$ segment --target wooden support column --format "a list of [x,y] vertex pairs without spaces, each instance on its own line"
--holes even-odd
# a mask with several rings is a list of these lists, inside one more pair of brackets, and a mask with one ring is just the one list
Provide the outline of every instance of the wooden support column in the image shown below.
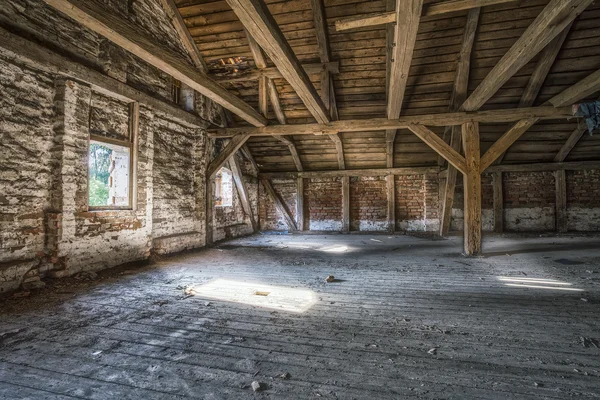
[[299,231],[305,231],[304,224],[304,178],[297,178],[297,186],[296,209],[296,221],[297,227]]
[[462,124],[462,135],[463,147],[465,152],[466,170],[463,176],[464,194],[464,251],[466,255],[477,255],[481,253],[481,187],[479,127],[477,123],[470,122]]
[[395,176],[393,175],[386,175],[387,199],[387,203],[388,207],[387,209],[387,213],[388,233],[394,233],[395,231]]
[[503,215],[503,176],[502,172],[494,172],[493,175],[493,201],[494,223],[494,232],[500,233],[503,232],[504,225],[503,224],[504,220]]
[[349,186],[350,180],[349,182],[350,176],[343,176],[342,179],[342,232],[350,232],[350,197]]
[[[442,212],[440,224],[440,235],[445,237],[449,233],[451,222],[451,217],[454,199],[456,184],[458,170],[451,165],[448,166],[444,192],[444,196],[442,199]],[[454,125],[451,129],[451,135],[450,146],[458,152],[461,146],[461,134],[460,127]]]
[[563,233],[567,231],[567,212],[566,189],[566,171],[564,170],[554,171],[555,180],[556,198],[556,231]]

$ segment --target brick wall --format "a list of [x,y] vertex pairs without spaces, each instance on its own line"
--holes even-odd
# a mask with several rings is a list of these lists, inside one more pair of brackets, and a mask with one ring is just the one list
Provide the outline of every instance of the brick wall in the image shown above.
[[[263,230],[289,230],[292,228],[287,225],[286,220],[276,207],[274,203],[267,194],[262,184],[259,187],[260,194],[259,209],[260,228]],[[271,183],[276,193],[283,202],[294,219],[296,219],[296,203],[297,183],[296,179],[272,179]]]
[[357,231],[385,231],[387,228],[387,190],[385,177],[356,177],[350,179],[350,229]]
[[[74,274],[80,271],[94,271],[126,262],[148,258],[152,252],[167,253],[204,245],[206,143],[205,130],[140,104],[140,113],[135,188],[137,200],[132,210],[89,211],[87,201],[87,168],[89,133],[112,137],[128,132],[129,106],[107,93],[100,94],[88,85],[46,73],[44,67],[0,47],[0,118],[2,122],[0,141],[0,293],[21,287],[32,288],[42,285],[39,278]],[[103,38],[77,24],[38,0],[4,0],[0,9],[0,18],[14,33],[33,38],[59,52],[155,97],[170,101],[170,77]],[[172,26],[158,3],[150,0],[138,0],[128,5],[120,1],[103,0],[105,5],[131,21],[145,34],[184,56],[185,52]],[[248,233],[249,220],[242,210],[236,191],[231,212],[215,216],[215,239]],[[220,107],[196,93],[194,113],[220,124]],[[246,162],[242,162],[252,205],[257,213],[257,185],[248,174]]]
[[568,230],[583,231],[600,231],[600,170],[591,170],[587,171],[566,171],[567,201],[567,226]]
[[439,181],[437,175],[402,175],[395,177],[396,188],[395,195],[396,229],[403,231],[435,231],[439,229]]
[[553,231],[555,224],[555,184],[553,172],[538,172],[520,173],[503,173],[504,212],[505,230],[510,231]]
[[319,178],[317,179],[306,179],[304,184],[305,194],[305,226],[307,230],[320,231],[338,231],[342,229],[342,178]]

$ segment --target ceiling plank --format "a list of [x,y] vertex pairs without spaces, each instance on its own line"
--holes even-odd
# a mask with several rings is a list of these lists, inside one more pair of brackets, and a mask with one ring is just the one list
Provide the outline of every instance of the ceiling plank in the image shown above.
[[[454,0],[430,5],[424,7],[423,16],[433,16],[492,5],[516,1],[514,0]],[[396,12],[387,10],[389,11],[369,14],[340,19],[335,22],[336,30],[340,31],[380,25],[396,22]]]
[[108,13],[96,4],[79,0],[43,0],[49,5],[91,30],[105,37],[148,63],[179,80],[212,100],[236,114],[254,126],[265,126],[268,121],[249,105],[197,70],[171,51],[158,46],[150,39],[140,34],[133,25],[119,16]]
[[529,27],[489,73],[464,103],[461,108],[467,111],[476,111],[482,106],[516,73],[543,49],[549,42],[563,31],[593,0],[551,0]]
[[208,74],[208,68],[198,48],[187,27],[174,1],[172,0],[160,0],[160,3],[174,26],[182,42],[195,65],[199,70],[205,74]]
[[571,107],[560,107],[543,106],[527,108],[486,110],[485,111],[426,114],[401,117],[395,120],[384,118],[358,119],[334,121],[327,124],[314,124],[274,125],[262,127],[243,127],[216,129],[209,132],[209,137],[229,137],[247,134],[254,136],[292,135],[313,135],[328,134],[340,132],[383,131],[390,129],[406,129],[413,125],[439,126],[458,125],[467,122],[496,123],[511,123],[522,119],[537,118],[544,120],[569,119],[573,117]]
[[318,123],[329,123],[328,113],[312,83],[274,19],[263,0],[226,0],[243,25],[278,68],[282,75],[294,89],[309,111],[314,116]]

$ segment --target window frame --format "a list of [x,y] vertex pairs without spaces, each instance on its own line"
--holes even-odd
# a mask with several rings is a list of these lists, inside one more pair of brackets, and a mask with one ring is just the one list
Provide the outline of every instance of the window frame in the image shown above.
[[[215,186],[215,193],[213,194],[214,198],[214,207],[223,209],[226,208],[230,208],[234,206],[234,186],[233,171],[226,167],[221,167],[218,171],[214,178]],[[223,170],[231,176],[231,204],[223,205],[223,198],[222,193],[223,185],[222,174]],[[218,193],[221,196],[217,196]]]
[[[87,153],[88,157],[87,164],[87,178],[86,202],[88,211],[135,211],[136,192],[134,185],[137,180],[137,141],[139,126],[139,103],[133,102],[129,104],[129,139],[118,139],[89,133],[87,145]],[[129,183],[128,204],[120,206],[115,205],[97,206],[93,206],[89,204],[89,179],[90,175],[89,152],[91,141],[126,147],[129,149]]]

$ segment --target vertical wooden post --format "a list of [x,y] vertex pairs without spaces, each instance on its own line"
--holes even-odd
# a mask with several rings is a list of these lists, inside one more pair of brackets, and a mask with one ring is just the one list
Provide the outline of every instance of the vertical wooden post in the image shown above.
[[395,175],[386,175],[387,197],[387,206],[388,204],[387,212],[387,221],[388,227],[387,229],[389,233],[395,232]]
[[259,111],[266,119],[268,114],[268,82],[267,77],[261,76],[259,79],[259,94],[258,92],[259,98]]
[[342,179],[342,232],[349,232],[350,228],[350,206],[349,177],[345,175]]
[[500,233],[503,232],[503,220],[503,176],[502,172],[494,172],[493,175],[493,201],[494,223],[494,232]]
[[[448,235],[450,229],[452,212],[454,201],[455,190],[458,170],[449,164],[447,169],[446,182],[444,192],[444,196],[442,199],[442,211],[440,223],[440,235],[444,236]],[[461,134],[459,126],[453,126],[451,130],[451,137],[450,144],[455,151],[460,151]]]
[[205,227],[206,231],[205,233],[206,241],[206,245],[210,245],[213,244],[213,215],[214,207],[215,187],[215,183],[214,179],[208,178],[206,182],[206,203],[205,216],[206,218],[205,223]]
[[559,170],[554,172],[555,178],[556,200],[556,228],[557,232],[567,232],[567,212],[566,189],[566,174],[565,170]]
[[480,157],[479,126],[478,123],[469,122],[462,125],[462,137],[467,171],[464,175],[464,246],[466,255],[477,255],[481,253],[481,190]]
[[297,227],[299,231],[304,231],[304,179],[300,177],[301,178],[297,178],[297,186],[296,209],[296,221]]

